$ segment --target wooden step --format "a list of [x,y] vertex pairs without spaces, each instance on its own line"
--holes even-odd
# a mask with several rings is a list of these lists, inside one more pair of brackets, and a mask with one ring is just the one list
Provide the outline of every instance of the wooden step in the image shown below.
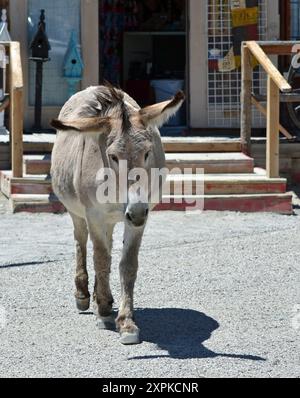
[[15,194],[10,196],[10,208],[13,213],[23,212],[34,213],[49,213],[60,214],[65,212],[66,210],[60,201],[53,195],[21,195]]
[[[168,183],[165,188],[165,193],[175,194],[182,191],[184,186],[187,192],[194,195],[199,193],[199,189],[207,195],[240,194],[247,194],[286,193],[286,179],[279,178],[277,179],[271,179],[267,178],[264,170],[259,169],[255,169],[255,173],[249,174],[183,174],[169,175],[167,181]],[[53,193],[50,176],[42,175],[37,176],[31,175],[25,175],[25,177],[20,179],[16,178],[11,178],[11,173],[7,172],[3,172],[4,176],[3,190],[6,196],[13,194],[19,194],[38,195],[49,194]]]
[[242,194],[251,194],[286,193],[286,179],[268,179],[258,168],[254,174],[221,174],[191,175],[169,175],[167,181],[168,183],[165,189],[165,192],[170,192],[171,195],[175,194],[182,191],[184,186],[188,193],[195,195],[197,194],[197,189],[202,191],[206,195]]
[[[187,152],[191,153],[194,152],[198,153],[213,152],[221,153],[222,152],[241,152],[241,147],[240,140],[238,139],[211,137],[162,137],[162,140],[165,151],[169,153],[174,152],[178,153]],[[40,153],[51,153],[55,139],[55,135],[45,134],[33,134],[31,135],[24,135],[24,152],[37,154]]]
[[[195,210],[206,211],[229,211],[245,213],[258,212],[269,212],[289,215],[293,214],[292,194],[262,194],[258,195],[209,195],[194,197],[196,196],[177,197],[173,196],[163,197],[170,203],[163,203],[157,206],[155,210],[160,211],[191,211]],[[195,204],[191,204],[190,200],[197,200],[199,204],[195,208]],[[176,203],[176,201],[180,201],[180,203]]]
[[13,194],[22,194],[35,195],[52,194],[52,189],[51,180],[49,176],[45,175],[33,176],[26,175],[22,178],[12,178],[12,174],[11,171],[0,171],[0,188],[3,194],[9,198]]
[[[226,153],[167,153],[166,156],[167,165],[168,169],[179,168],[182,170],[185,168],[192,169],[195,173],[197,168],[202,169],[206,173],[214,174],[227,173],[252,173],[254,168],[254,160],[242,153],[234,152],[230,152]],[[50,174],[51,163],[51,159],[50,155],[24,155],[25,173],[28,174],[34,175],[43,174]]]
[[24,154],[37,154],[44,153],[51,154],[53,147],[54,144],[49,142],[24,142],[23,146]]
[[170,153],[166,155],[167,167],[171,170],[177,168],[182,170],[187,169],[191,169],[194,174],[197,169],[203,169],[203,172],[207,174],[220,174],[227,173],[225,174],[234,173],[240,174],[249,173],[253,173],[254,167],[254,160],[242,153]]
[[162,137],[163,146],[166,153],[207,153],[214,152],[218,153],[231,152],[241,152],[241,144],[239,139],[238,139],[211,137]]
[[[224,152],[240,152],[241,149],[240,140],[232,138],[212,137],[162,137],[163,144],[164,148],[167,153],[173,152],[178,153],[182,153],[186,152],[191,153],[215,152],[219,153]],[[55,134],[24,134],[23,137],[24,154],[50,154],[52,151],[56,136]],[[9,136],[7,137],[0,137],[0,149],[3,145],[4,149],[8,146]]]
[[50,154],[46,154],[44,155],[25,155],[24,158],[24,173],[30,175],[50,174],[51,162],[51,156]]
[[23,139],[24,153],[27,154],[32,154],[51,153],[53,148],[54,143],[56,138],[56,134],[48,134],[42,133],[40,134],[25,134],[23,135]]
[[[289,215],[293,214],[292,198],[292,194],[267,194],[263,195],[210,195],[197,197],[193,196],[181,198],[182,203],[176,203],[174,196],[167,197],[171,203],[163,203],[155,207],[155,211],[191,211],[195,209],[195,205],[190,202],[191,199],[198,200],[199,204],[196,209],[208,211],[230,211],[246,213],[253,212],[269,212]],[[11,210],[15,213],[20,212],[43,213],[41,212],[52,213],[62,213],[66,211],[64,207],[54,196],[48,195],[12,195],[10,199],[10,204]],[[179,197],[175,198],[178,202]]]

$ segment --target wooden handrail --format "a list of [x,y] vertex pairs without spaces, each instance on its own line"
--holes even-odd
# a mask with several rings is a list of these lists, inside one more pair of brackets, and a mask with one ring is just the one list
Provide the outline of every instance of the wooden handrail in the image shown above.
[[267,110],[255,103],[262,113],[266,114],[267,120],[267,164],[266,166],[268,178],[275,178],[279,177],[279,133],[280,129],[287,137],[289,134],[280,124],[280,92],[286,94],[292,92],[292,87],[282,75],[270,59],[266,53],[276,55],[286,54],[289,48],[291,55],[293,46],[298,42],[264,42],[248,41],[242,43],[242,67],[241,65],[242,77],[241,106],[241,141],[244,152],[249,154],[251,151],[251,135],[252,113],[252,105],[253,101],[252,92],[253,70],[251,59],[251,54],[266,72],[268,77],[267,102]]
[[1,44],[8,48],[9,58],[9,77],[10,115],[10,141],[11,147],[12,169],[12,174],[14,178],[23,178],[23,117],[24,113],[23,94],[23,85],[24,87],[23,78],[20,44],[19,42],[1,42]]
[[11,84],[11,88],[14,89],[23,89],[24,85],[23,80],[23,74],[22,69],[21,56],[20,43],[18,42],[11,42],[9,46],[10,48],[10,64]]
[[290,85],[278,70],[260,46],[254,40],[246,42],[247,47],[251,52],[252,54],[270,77],[271,77],[273,81],[283,93],[288,93],[292,91],[292,87]]

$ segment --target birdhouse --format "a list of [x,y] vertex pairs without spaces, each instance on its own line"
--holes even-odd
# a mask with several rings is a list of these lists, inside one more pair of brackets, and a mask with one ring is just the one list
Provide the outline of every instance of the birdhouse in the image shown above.
[[63,75],[67,82],[68,86],[68,96],[69,98],[77,92],[78,83],[82,80],[83,76],[83,72],[84,66],[83,62],[78,46],[76,34],[73,30],[72,32],[64,60],[63,67]]
[[49,52],[51,49],[48,38],[46,34],[45,14],[45,10],[41,10],[40,20],[38,28],[38,30],[31,43],[30,48],[32,52],[32,56],[31,59],[49,60]]
[[7,11],[6,9],[2,9],[1,21],[0,26],[0,41],[8,42],[12,41],[8,30],[7,17]]
[[80,52],[78,48],[78,45],[76,37],[76,34],[73,30],[72,32],[65,57],[63,66],[64,72],[64,77],[67,78],[74,78],[79,79],[81,80],[83,76],[83,71],[84,67],[82,58]]

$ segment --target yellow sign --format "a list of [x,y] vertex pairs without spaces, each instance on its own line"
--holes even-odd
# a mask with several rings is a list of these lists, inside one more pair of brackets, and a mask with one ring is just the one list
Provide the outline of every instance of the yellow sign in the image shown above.
[[232,24],[233,28],[251,25],[255,25],[258,23],[259,17],[259,9],[258,7],[254,7],[252,8],[236,9],[232,9]]

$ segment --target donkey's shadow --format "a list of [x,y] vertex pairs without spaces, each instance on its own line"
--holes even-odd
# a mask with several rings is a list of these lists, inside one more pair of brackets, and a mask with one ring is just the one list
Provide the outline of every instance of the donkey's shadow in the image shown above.
[[210,350],[203,345],[205,341],[209,340],[213,332],[219,328],[218,322],[202,313],[193,310],[169,308],[163,309],[136,309],[135,313],[135,317],[137,324],[141,330],[141,337],[143,341],[155,344],[162,350],[168,352],[161,355],[137,356],[131,357],[130,360],[145,359],[151,359],[168,357],[175,359],[194,359],[224,357],[235,359],[258,361],[264,361],[265,359],[257,356],[237,354],[216,353]]

